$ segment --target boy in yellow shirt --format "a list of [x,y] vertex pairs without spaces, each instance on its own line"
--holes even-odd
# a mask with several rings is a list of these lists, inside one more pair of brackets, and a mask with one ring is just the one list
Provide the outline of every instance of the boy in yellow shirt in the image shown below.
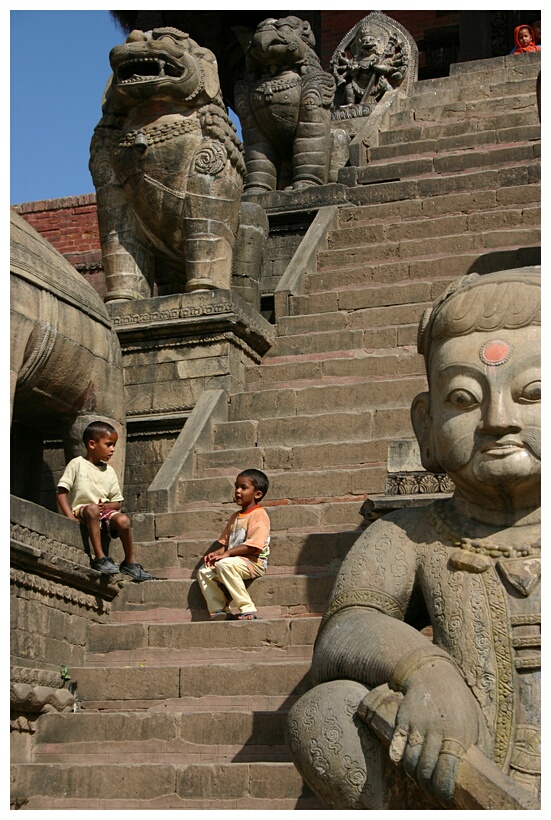
[[[83,437],[87,452],[86,457],[78,456],[69,462],[58,484],[57,499],[61,512],[70,519],[86,525],[94,554],[90,565],[107,576],[121,572],[136,581],[152,580],[153,576],[134,560],[134,548],[130,519],[120,511],[123,498],[115,471],[106,463],[113,455],[118,439],[115,429],[103,421],[94,421],[86,427]],[[103,551],[101,540],[102,528],[113,537],[120,537],[126,558],[119,567]]]

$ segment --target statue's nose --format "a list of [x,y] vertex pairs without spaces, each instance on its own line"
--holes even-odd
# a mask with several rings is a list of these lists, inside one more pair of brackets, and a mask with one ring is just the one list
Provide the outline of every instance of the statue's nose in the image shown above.
[[149,39],[148,33],[140,30],[133,30],[128,36],[126,40],[127,43],[145,41]]
[[517,431],[522,429],[522,425],[518,417],[517,406],[512,397],[508,397],[502,392],[495,392],[489,399],[484,410],[482,422],[483,427],[486,432],[498,433],[508,431]]

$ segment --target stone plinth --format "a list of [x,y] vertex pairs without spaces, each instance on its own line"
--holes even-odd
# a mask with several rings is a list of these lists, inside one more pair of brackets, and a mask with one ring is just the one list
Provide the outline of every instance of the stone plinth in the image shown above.
[[119,587],[91,567],[85,549],[87,537],[81,527],[65,518],[31,502],[12,496],[10,515],[10,598],[11,620],[10,653],[10,694],[12,759],[21,762],[29,759],[30,739],[35,730],[36,720],[41,713],[72,710],[74,702],[74,681],[70,671],[84,661],[90,623],[105,621],[110,611],[112,599],[119,593]]
[[212,290],[131,301],[109,302],[108,309],[121,344],[125,377],[125,394],[129,429],[128,458],[125,479],[125,507],[132,511],[142,511],[146,509],[145,492],[164,462],[200,396],[207,390],[222,390],[229,394],[243,389],[246,365],[258,362],[271,345],[274,337],[274,327],[239,296],[227,290]]

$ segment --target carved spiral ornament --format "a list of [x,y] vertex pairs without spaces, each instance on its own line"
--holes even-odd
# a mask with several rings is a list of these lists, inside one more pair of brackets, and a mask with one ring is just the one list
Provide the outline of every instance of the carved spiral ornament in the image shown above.
[[226,166],[227,156],[225,150],[219,143],[214,142],[210,142],[203,145],[196,154],[195,163],[196,172],[203,174],[208,174],[214,176],[222,172]]

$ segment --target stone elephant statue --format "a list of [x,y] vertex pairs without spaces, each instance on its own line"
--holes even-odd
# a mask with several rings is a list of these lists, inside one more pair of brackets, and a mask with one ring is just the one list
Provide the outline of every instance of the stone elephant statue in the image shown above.
[[112,463],[122,483],[125,457],[125,415],[122,359],[119,342],[101,298],[77,271],[15,211],[11,211],[10,271],[11,291],[10,402],[12,432],[12,493],[35,502],[40,502],[43,447],[44,439],[63,438],[66,461],[82,453],[82,434],[89,421],[100,419],[114,425],[120,439]]

